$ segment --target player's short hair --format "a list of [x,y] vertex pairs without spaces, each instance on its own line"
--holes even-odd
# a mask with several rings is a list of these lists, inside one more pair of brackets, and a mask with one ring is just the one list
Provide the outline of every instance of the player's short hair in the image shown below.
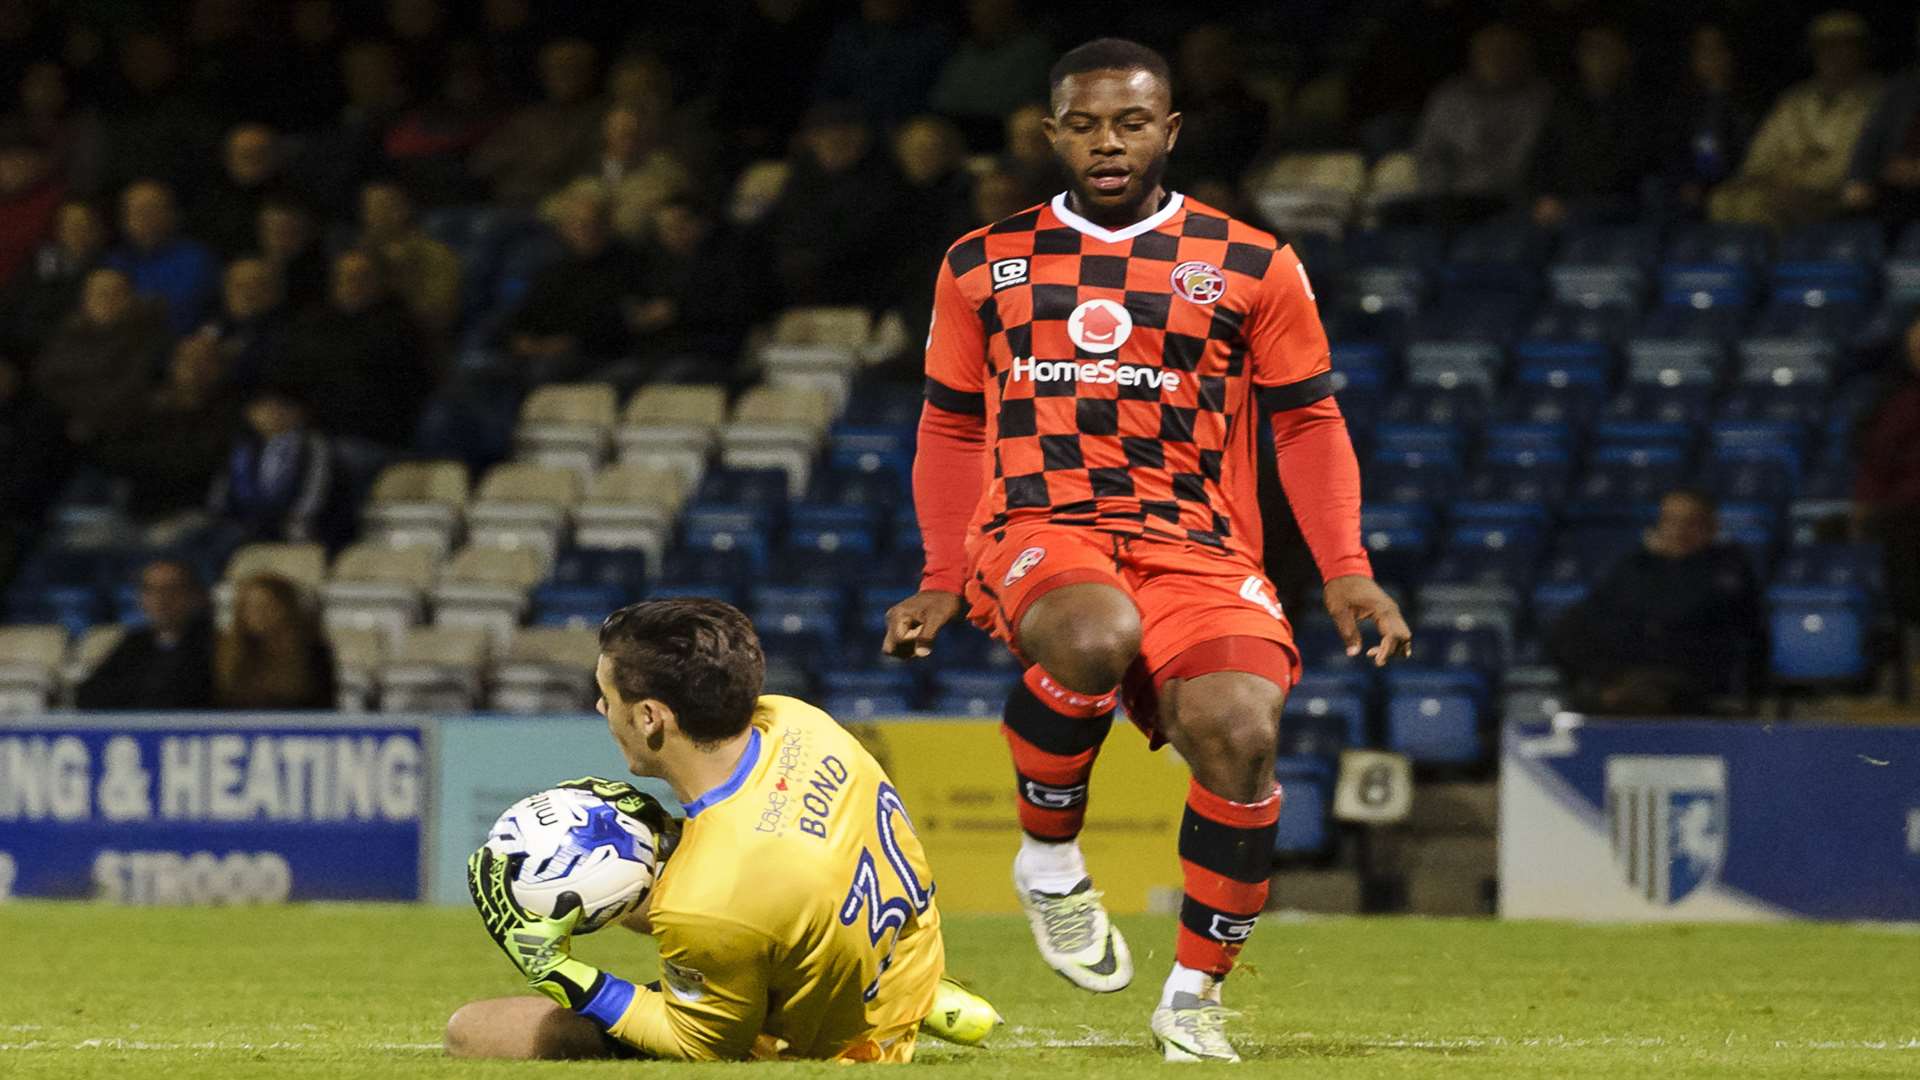
[[1127,39],[1108,37],[1089,41],[1068,51],[1059,58],[1049,71],[1049,94],[1057,93],[1063,81],[1070,76],[1105,70],[1145,71],[1170,87],[1172,82],[1170,66],[1164,56],[1152,48]]
[[610,662],[610,681],[623,699],[631,703],[650,698],[661,701],[674,711],[680,728],[696,743],[713,743],[737,736],[747,729],[764,684],[765,658],[750,619],[736,607],[716,599],[692,598],[642,602],[618,609],[604,621],[599,635],[600,649]]

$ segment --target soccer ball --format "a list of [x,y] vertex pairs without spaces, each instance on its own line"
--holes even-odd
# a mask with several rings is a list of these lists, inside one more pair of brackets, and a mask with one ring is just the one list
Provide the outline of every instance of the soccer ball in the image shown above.
[[531,795],[510,806],[491,827],[486,845],[509,860],[510,887],[515,900],[528,912],[548,917],[572,905],[560,903],[564,894],[572,893],[583,911],[574,933],[590,933],[636,909],[651,891],[655,878],[657,842],[651,828],[593,793],[571,788],[553,788]]

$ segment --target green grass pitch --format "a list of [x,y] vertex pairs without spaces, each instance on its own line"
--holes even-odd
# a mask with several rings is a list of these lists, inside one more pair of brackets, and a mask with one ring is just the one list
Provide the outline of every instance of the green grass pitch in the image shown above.
[[[1238,1044],[1254,1074],[1322,1078],[1687,1077],[1920,1077],[1920,934],[1909,928],[1814,926],[1616,928],[1412,919],[1290,921],[1270,916],[1246,951],[1244,968],[1228,986]],[[413,906],[301,905],[282,908],[163,910],[21,902],[0,906],[0,1077],[371,1078],[700,1074],[740,1067],[626,1063],[468,1063],[443,1059],[437,1044],[443,1019],[467,998],[515,993],[518,981],[468,911]],[[1009,1022],[988,1049],[970,1052],[925,1041],[916,1067],[940,1077],[1108,1077],[1161,1068],[1147,1042],[1146,1019],[1170,955],[1170,918],[1124,918],[1140,974],[1128,991],[1099,998],[1074,989],[1042,967],[1017,917],[951,917],[947,922],[950,966],[998,1004]],[[654,976],[649,941],[616,929],[581,940],[581,955],[639,980]],[[846,1075],[833,1065],[755,1065],[756,1075]]]

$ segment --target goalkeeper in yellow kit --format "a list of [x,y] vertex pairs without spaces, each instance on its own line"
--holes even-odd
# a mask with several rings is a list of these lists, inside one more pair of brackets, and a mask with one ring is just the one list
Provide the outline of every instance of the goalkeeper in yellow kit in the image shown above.
[[[793,698],[760,695],[765,662],[751,624],[741,612],[716,600],[670,600],[633,605],[611,615],[603,627],[596,676],[609,728],[634,774],[664,778],[686,807],[686,821],[658,875],[645,919],[659,942],[660,982],[643,987],[570,957],[570,936],[579,911],[548,920],[522,910],[508,892],[506,860],[484,847],[471,859],[469,883],[490,933],[544,997],[495,999],[466,1005],[449,1020],[445,1044],[454,1056],[528,1058],[639,1056],[686,1060],[735,1060],[777,1057],[896,1062],[910,1060],[920,1030],[965,1043],[981,1041],[999,1018],[986,1002],[943,977],[944,953],[931,870],[896,790],[879,764],[827,714]],[[623,783],[586,780],[599,790],[671,832],[652,800]]]

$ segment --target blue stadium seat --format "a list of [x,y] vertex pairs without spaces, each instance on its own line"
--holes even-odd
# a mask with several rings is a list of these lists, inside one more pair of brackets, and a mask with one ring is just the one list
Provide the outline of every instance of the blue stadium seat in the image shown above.
[[1595,424],[1591,434],[1596,450],[1602,447],[1619,449],[1625,448],[1659,447],[1677,449],[1684,457],[1691,451],[1694,441],[1694,430],[1691,424],[1683,422],[1603,419]]
[[1885,227],[1877,221],[1857,220],[1842,220],[1811,224],[1790,232],[1781,239],[1777,258],[1781,263],[1830,262],[1877,265],[1886,257]]
[[1595,414],[1604,403],[1611,379],[1610,364],[1583,360],[1565,361],[1537,361],[1520,363],[1515,375],[1516,388],[1533,387],[1579,403],[1567,409],[1570,416],[1556,416],[1508,417],[1512,419],[1543,419],[1566,420],[1576,416],[1582,420]]
[[1557,452],[1561,454],[1570,454],[1574,448],[1575,439],[1573,426],[1564,422],[1515,422],[1492,423],[1482,431],[1485,448],[1490,452],[1494,450]]
[[743,587],[738,579],[712,578],[666,579],[649,589],[647,595],[649,600],[708,598],[718,599],[738,607],[742,601]]
[[1639,517],[1643,513],[1642,504],[1656,503],[1665,493],[1683,482],[1686,476],[1686,454],[1678,447],[1655,445],[1651,446],[1600,446],[1591,451],[1587,468],[1576,482],[1566,513],[1584,520],[1614,520]]
[[689,521],[682,536],[682,545],[685,549],[721,553],[738,553],[738,557],[744,560],[748,575],[754,577],[762,576],[768,568],[771,553],[766,532],[759,528],[738,528],[721,525],[705,526],[695,521]]
[[1276,759],[1274,775],[1284,794],[1275,834],[1274,849],[1276,854],[1304,855],[1325,851],[1331,840],[1328,810],[1333,783],[1333,769],[1325,759],[1309,756],[1289,756]]
[[887,427],[912,429],[917,425],[923,402],[923,388],[920,383],[868,377],[855,384],[843,415],[857,419],[860,423]]
[[1544,581],[1535,585],[1530,596],[1529,612],[1535,628],[1542,633],[1569,608],[1583,601],[1590,592],[1590,585],[1582,581]]
[[1761,338],[1818,339],[1847,336],[1866,319],[1866,311],[1860,302],[1838,302],[1813,305],[1801,302],[1795,295],[1776,295],[1751,322],[1746,331],[1749,336]]
[[841,693],[823,692],[822,709],[841,722],[866,720],[884,716],[896,716],[914,711],[915,699],[906,695],[875,693]]
[[1410,585],[1420,579],[1431,544],[1431,535],[1423,528],[1382,528],[1364,531],[1363,536],[1375,574],[1383,580]]
[[1544,572],[1548,582],[1594,584],[1619,561],[1639,547],[1642,541],[1639,528],[1631,525],[1589,525],[1564,529],[1555,538]]
[[1378,342],[1335,342],[1330,345],[1330,362],[1335,372],[1351,376],[1358,372],[1375,372],[1384,380],[1390,380],[1394,371],[1393,351]]
[[1282,719],[1282,752],[1333,757],[1344,747],[1363,747],[1370,744],[1367,697],[1347,683],[1310,675],[1299,682],[1287,696]]
[[1362,505],[1361,526],[1363,533],[1374,530],[1430,530],[1435,522],[1432,510],[1425,505],[1409,503],[1383,504],[1369,502]]
[[1556,504],[1565,498],[1571,479],[1571,459],[1565,451],[1524,449],[1501,446],[1488,446],[1461,493],[1474,500]]
[[774,468],[743,469],[728,467],[718,467],[707,471],[693,498],[693,503],[734,504],[778,509],[785,505],[789,497],[789,479],[785,470]]
[[1464,450],[1465,434],[1459,427],[1450,425],[1411,423],[1390,423],[1377,426],[1371,433],[1376,455],[1443,455],[1458,458]]
[[1752,319],[1752,308],[1740,295],[1726,296],[1714,293],[1701,293],[1694,296],[1698,303],[1668,303],[1649,309],[1635,333],[1636,338],[1673,340],[1722,341],[1732,339],[1744,331]]
[[1530,343],[1553,344],[1575,343],[1596,344],[1614,344],[1631,334],[1641,321],[1638,308],[1624,304],[1589,307],[1557,303],[1536,313],[1526,329],[1523,348]]
[[1858,590],[1866,596],[1881,596],[1885,593],[1884,557],[1879,545],[1868,543],[1830,543],[1797,547],[1782,560],[1774,575],[1775,584]]
[[1443,237],[1438,229],[1425,226],[1404,226],[1353,232],[1344,237],[1344,250],[1347,266],[1355,268],[1378,266],[1411,267],[1430,267],[1440,262],[1445,246]]
[[1369,428],[1376,428],[1380,425],[1437,425],[1461,428],[1478,427],[1486,418],[1492,382],[1454,382],[1452,372],[1420,372],[1420,377],[1433,376],[1441,381],[1430,384],[1414,383],[1393,396]]
[[816,471],[809,484],[809,501],[886,509],[897,507],[910,498],[910,486],[904,478],[888,470],[881,470],[870,473],[829,470]]
[[1415,623],[1414,633],[1420,662],[1425,665],[1451,669],[1466,669],[1490,676],[1503,669],[1506,662],[1507,643],[1496,627],[1485,625],[1461,625],[1459,620],[1441,619],[1424,616]]
[[757,568],[751,552],[730,544],[724,547],[717,546],[687,545],[670,549],[663,560],[659,581],[651,595],[658,595],[661,587],[676,586],[687,583],[728,582],[737,586],[755,577]]
[[1525,298],[1508,294],[1469,291],[1459,295],[1446,296],[1420,313],[1412,322],[1410,333],[1418,341],[1467,341],[1503,344],[1512,340],[1517,334],[1528,308]]
[[1659,273],[1659,292],[1663,306],[1688,308],[1696,310],[1727,307],[1741,308],[1751,305],[1754,297],[1754,276],[1747,268],[1732,264],[1691,264],[1669,263],[1662,266]]
[[1363,433],[1376,421],[1385,400],[1388,379],[1385,373],[1368,369],[1359,369],[1349,372],[1335,370],[1332,374],[1336,400],[1351,428]]
[[911,711],[920,696],[919,680],[914,672],[904,668],[875,670],[830,670],[822,673],[818,680],[825,710],[839,720],[862,719],[873,716]]
[[1649,383],[1631,382],[1610,398],[1600,415],[1602,420],[1668,424],[1689,422],[1710,412],[1713,406],[1714,387],[1711,380],[1691,383],[1678,382],[1670,386]]
[[829,469],[853,473],[888,472],[903,480],[910,476],[913,458],[914,432],[912,428],[885,427],[863,424],[859,426],[844,425],[836,427],[830,435],[826,458]]
[[1416,668],[1401,668],[1387,673],[1387,749],[1407,755],[1416,764],[1462,765],[1480,762],[1483,753],[1480,729],[1486,694],[1486,683],[1472,671]]
[[1660,256],[1660,236],[1658,226],[1650,222],[1626,225],[1570,225],[1563,234],[1556,257],[1556,267],[1587,267],[1600,266],[1641,268],[1652,265]]
[[1357,268],[1343,276],[1339,291],[1341,303],[1363,312],[1395,311],[1408,315],[1417,312],[1428,291],[1427,274],[1419,266],[1374,266]]
[[935,712],[980,717],[998,716],[1002,713],[1007,695],[1019,678],[1018,671],[1000,670],[955,670],[937,670],[931,680],[931,707]]
[[1866,648],[1865,601],[1852,590],[1794,586],[1776,586],[1769,591],[1770,670],[1776,681],[1806,684],[1849,684],[1863,681],[1871,670]]
[[1669,241],[1663,257],[1671,263],[1709,263],[1754,266],[1765,264],[1769,258],[1770,235],[1763,226],[1714,223],[1697,223],[1681,227]]

